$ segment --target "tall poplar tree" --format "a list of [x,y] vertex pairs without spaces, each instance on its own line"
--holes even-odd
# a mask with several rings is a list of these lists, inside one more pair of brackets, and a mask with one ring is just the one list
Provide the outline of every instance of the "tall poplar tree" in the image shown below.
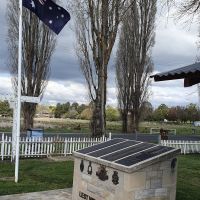
[[149,76],[152,71],[153,67],[151,56],[151,51],[154,44],[155,30],[156,0],[137,0],[129,10],[126,14],[126,16],[123,21],[123,24],[121,30],[120,39],[118,47],[116,63],[116,68],[118,88],[118,100],[123,122],[123,131],[127,133],[128,119],[128,114],[130,114],[130,128],[131,132],[138,131],[138,127],[142,112],[143,105],[147,100],[148,96]]
[[125,13],[131,5],[132,1],[124,0],[74,0],[72,4],[72,8],[74,9],[75,21],[75,28],[77,43],[76,49],[82,71],[88,86],[89,95],[93,104],[93,115],[91,123],[92,131],[93,136],[100,136],[106,132],[106,116],[105,109],[106,105],[108,69],[108,65],[113,47],[115,42],[118,30],[119,25]]
[[[51,30],[47,27],[31,12],[23,7],[23,27],[22,62],[22,87],[21,94],[25,96],[32,96],[37,97],[43,94],[45,88],[47,84],[50,73],[50,61],[53,53],[55,49],[55,44],[56,42],[54,34]],[[17,83],[18,63],[17,65],[18,57],[18,33],[19,29],[18,25],[19,1],[17,0],[9,0],[7,5],[8,13],[7,11],[8,29],[8,47],[10,56],[9,57],[9,61],[10,71],[12,75],[13,79],[12,78],[13,85],[15,92],[17,89]],[[25,129],[33,127],[33,120],[36,110],[36,104],[27,103],[23,103],[22,107],[22,111],[24,120],[23,128]]]

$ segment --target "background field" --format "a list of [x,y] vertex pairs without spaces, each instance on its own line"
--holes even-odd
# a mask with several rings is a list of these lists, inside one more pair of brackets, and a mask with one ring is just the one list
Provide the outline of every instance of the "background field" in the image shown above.
[[[87,120],[62,119],[57,118],[36,118],[35,121],[35,127],[45,128],[44,129],[46,133],[90,133],[90,122]],[[141,122],[140,125],[139,132],[142,133],[150,133],[150,129],[153,128],[161,128],[161,127],[165,129],[176,129],[178,135],[186,135],[193,134],[193,129],[195,129],[196,133],[194,133],[200,135],[200,127],[195,127],[191,124],[177,124],[169,123],[147,122]],[[9,132],[11,131],[12,123],[12,118],[0,118],[0,131],[3,132]],[[119,121],[117,122],[107,122],[107,132],[117,133],[121,133],[121,122]]]

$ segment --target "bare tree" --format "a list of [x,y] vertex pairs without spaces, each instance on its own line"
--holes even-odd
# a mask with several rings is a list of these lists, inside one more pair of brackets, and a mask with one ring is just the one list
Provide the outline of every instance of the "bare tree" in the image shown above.
[[130,42],[129,44],[130,34],[129,25],[126,20],[127,19],[125,16],[124,22],[121,29],[120,34],[120,39],[118,45],[117,57],[116,62],[116,74],[117,78],[118,98],[118,104],[122,120],[122,132],[127,134],[128,130],[128,115],[130,107],[130,75],[129,54]]
[[100,136],[105,133],[105,129],[106,125],[105,118],[106,93],[107,85],[107,70],[109,61],[113,46],[115,42],[119,24],[124,14],[131,5],[130,3],[125,6],[127,0],[76,0],[72,2],[74,10],[75,18],[75,26],[77,42],[77,54],[80,62],[81,68],[85,77],[88,86],[89,94],[94,106],[93,111],[93,116],[91,124],[93,136]]
[[[154,44],[154,40],[155,32],[154,33],[155,26],[156,0],[139,0],[134,2],[133,6],[131,8],[127,13],[123,23],[119,45],[118,49],[116,66],[117,70],[117,75],[119,99],[119,104],[123,105],[120,109],[127,115],[129,110],[131,121],[131,131],[134,132],[138,129],[139,121],[141,116],[142,110],[142,104],[147,100],[148,96],[149,76],[152,71],[153,65],[151,58],[151,50]],[[128,119],[126,115],[124,121]],[[127,122],[123,122],[123,123],[127,125]]]
[[193,16],[195,15],[199,15],[200,13],[200,1],[198,0],[180,0],[182,1],[178,0],[167,0],[163,2],[169,7],[174,7],[178,8],[180,16],[189,15]]
[[[172,10],[171,8],[175,8],[175,14],[173,11],[173,17],[179,21],[181,18],[184,21],[188,23],[189,21],[189,25],[192,23],[194,19],[198,19],[197,20],[198,23],[200,12],[200,0],[162,0],[161,2],[161,6],[162,4],[163,8],[167,8],[168,12]],[[184,17],[186,18],[183,18]]]
[[[54,35],[34,14],[27,10],[23,8],[23,31],[22,64],[22,95],[31,96],[37,97],[43,94],[45,87],[46,87],[50,72],[50,60],[55,48],[55,39]],[[16,75],[18,71],[17,67],[18,33],[18,1],[14,0],[10,0],[8,3],[8,12],[7,17],[9,26],[8,31],[8,42],[10,57],[9,63],[10,67],[11,74],[13,75],[13,85],[15,92],[17,88],[17,77]],[[35,114],[36,110],[36,104],[24,103],[22,106],[24,122],[23,128],[25,129],[33,127],[33,118]]]

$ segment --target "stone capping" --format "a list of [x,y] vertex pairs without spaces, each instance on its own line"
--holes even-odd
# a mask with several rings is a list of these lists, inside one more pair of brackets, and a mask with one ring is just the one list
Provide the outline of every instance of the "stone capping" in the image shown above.
[[73,156],[75,157],[89,161],[91,161],[95,163],[109,167],[114,169],[118,169],[118,170],[123,172],[132,173],[146,167],[155,163],[163,161],[169,159],[173,158],[182,152],[181,151],[180,149],[173,149],[169,151],[153,157],[140,162],[133,165],[129,166],[122,165],[117,163],[105,160],[100,158],[96,158],[89,155],[84,154],[77,152],[73,152]]

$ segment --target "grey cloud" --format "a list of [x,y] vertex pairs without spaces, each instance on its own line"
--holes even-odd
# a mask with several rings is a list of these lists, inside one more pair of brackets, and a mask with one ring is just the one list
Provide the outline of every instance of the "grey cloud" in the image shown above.
[[166,56],[161,58],[158,57],[154,57],[154,70],[161,72],[162,72],[174,69],[181,67],[186,66],[195,62],[197,60],[191,57],[183,56],[182,56],[164,55]]
[[6,11],[6,2],[5,0],[1,2],[0,13],[0,24],[1,28],[0,37],[0,73],[5,73],[9,71],[6,64],[8,57],[7,45],[6,40],[7,29],[6,16],[5,17]]
[[80,69],[78,64],[76,60],[69,58],[68,59],[66,55],[66,58],[55,59],[57,58],[52,59],[51,68],[51,74],[50,79],[53,80],[69,80],[83,83],[83,76]]
[[189,30],[184,29],[181,25],[181,23],[179,24],[175,24],[172,19],[169,19],[169,23],[165,26],[166,20],[166,18],[163,18],[156,30],[156,37],[155,41],[156,41],[155,45],[153,49],[153,57],[155,68],[154,67],[155,70],[163,72],[164,71],[173,69],[187,65],[195,62],[198,54],[197,46],[198,36],[197,24],[191,24],[191,29]]

